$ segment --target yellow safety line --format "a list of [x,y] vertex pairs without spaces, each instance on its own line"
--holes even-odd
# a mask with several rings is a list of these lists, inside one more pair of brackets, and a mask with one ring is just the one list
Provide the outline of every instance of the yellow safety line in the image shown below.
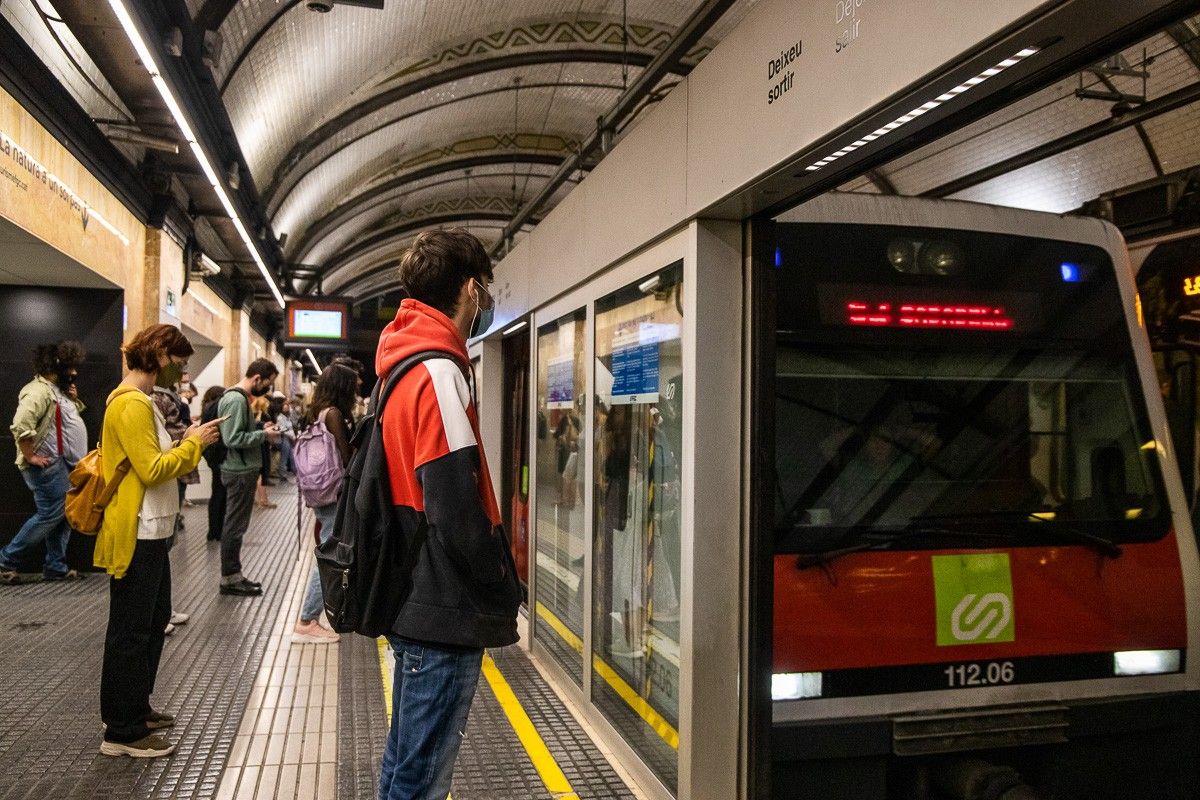
[[529,756],[543,783],[553,798],[564,800],[579,800],[577,795],[510,687],[489,655],[484,654],[482,669],[492,691]]
[[[679,735],[676,729],[663,717],[642,697],[611,667],[598,656],[593,655],[593,669],[672,749],[679,750]],[[552,612],[540,602],[536,602],[537,612],[565,642],[582,655],[583,646],[582,641]]]
[[386,714],[389,722],[392,714],[392,685],[388,678],[387,659],[388,643],[385,637],[377,637],[378,652]]

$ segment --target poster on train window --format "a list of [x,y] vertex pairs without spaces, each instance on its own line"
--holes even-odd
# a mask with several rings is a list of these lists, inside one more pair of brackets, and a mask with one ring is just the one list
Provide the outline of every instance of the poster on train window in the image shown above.
[[660,342],[679,337],[679,326],[648,322],[643,319],[621,324],[615,331],[612,344],[612,404],[627,404],[656,403],[659,398],[660,372]]
[[575,375],[575,362],[573,353],[568,355],[551,358],[547,360],[547,387],[546,408],[551,409],[568,409],[574,406],[575,391],[574,381]]

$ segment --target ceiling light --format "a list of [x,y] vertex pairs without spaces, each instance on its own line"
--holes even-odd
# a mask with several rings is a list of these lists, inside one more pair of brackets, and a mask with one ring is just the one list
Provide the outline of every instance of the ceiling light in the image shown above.
[[311,364],[318,374],[322,373],[322,369],[317,361],[313,352],[310,348],[306,348],[305,353],[310,361]]
[[109,0],[109,4],[143,64],[150,74],[154,84],[173,117],[181,133],[190,146],[208,182],[217,195],[241,238],[266,281],[280,308],[285,308],[284,298],[276,282],[236,209],[222,182],[200,144],[183,111],[166,81],[157,62],[145,42],[123,0]]
[[506,336],[517,332],[523,329],[527,325],[527,321],[523,320],[514,325],[507,329],[502,332],[502,336]]
[[982,83],[1039,51],[1037,47],[1023,48],[1012,56],[940,95],[933,100],[926,102],[878,129],[852,145],[845,147],[806,167],[805,171],[815,171],[844,156],[861,146],[863,141],[869,142],[886,134],[951,100],[969,89]]

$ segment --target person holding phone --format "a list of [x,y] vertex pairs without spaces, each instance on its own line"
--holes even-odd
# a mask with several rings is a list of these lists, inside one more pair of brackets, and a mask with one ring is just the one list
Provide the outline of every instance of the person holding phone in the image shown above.
[[226,493],[226,511],[221,540],[221,573],[219,591],[223,595],[257,596],[262,594],[261,584],[246,578],[242,573],[240,554],[243,538],[249,526],[259,477],[262,467],[262,448],[264,441],[273,445],[281,434],[273,423],[258,429],[250,408],[251,397],[263,397],[270,392],[278,375],[278,368],[268,359],[257,359],[250,364],[242,381],[225,392],[218,406],[218,414],[226,419],[221,425],[221,433],[226,449],[226,456],[221,467],[221,477]]
[[168,551],[180,505],[175,479],[197,468],[204,448],[218,441],[220,427],[215,423],[188,426],[177,445],[171,439],[162,413],[150,398],[159,372],[173,364],[182,366],[194,350],[187,339],[174,325],[157,324],[136,333],[123,350],[129,374],[108,397],[101,439],[101,457],[105,482],[113,482],[119,465],[128,461],[130,468],[106,508],[96,540],[93,562],[111,575],[109,615],[101,677],[101,716],[106,728],[100,750],[103,755],[148,758],[170,755],[175,746],[154,732],[175,724],[173,715],[157,711],[150,705],[167,625],[171,614],[171,574]]

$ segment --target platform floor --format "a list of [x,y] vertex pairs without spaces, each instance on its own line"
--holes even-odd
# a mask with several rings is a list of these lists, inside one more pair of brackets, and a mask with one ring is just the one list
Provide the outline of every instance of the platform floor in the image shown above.
[[[172,553],[174,606],[192,616],[166,643],[154,699],[155,707],[177,714],[177,725],[167,733],[179,746],[169,759],[143,760],[101,757],[98,685],[107,612],[107,576],[95,573],[76,583],[37,583],[0,588],[0,774],[0,800],[41,800],[45,798],[215,798],[226,800],[374,798],[380,756],[388,725],[388,653],[374,641],[350,634],[335,645],[291,644],[290,636],[312,559],[300,560],[293,488],[281,485],[270,490],[278,509],[256,511],[243,550],[244,573],[264,584],[263,598],[224,597],[217,593],[218,547],[205,541],[205,507],[185,509],[186,529]],[[518,646],[490,651],[455,771],[453,798],[639,798]],[[305,514],[305,527],[311,542],[311,515]]]

